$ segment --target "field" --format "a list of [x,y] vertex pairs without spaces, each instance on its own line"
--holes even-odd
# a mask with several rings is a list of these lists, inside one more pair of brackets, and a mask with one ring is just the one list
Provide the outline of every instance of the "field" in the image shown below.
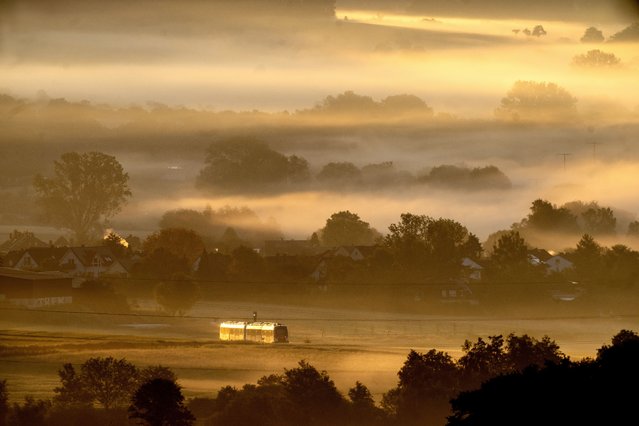
[[[548,335],[559,344],[563,352],[575,359],[596,355],[597,348],[610,342],[610,338],[621,329],[639,330],[639,317],[587,317],[496,319],[488,317],[459,317],[355,311],[351,310],[234,302],[201,302],[184,318],[168,318],[157,314],[152,301],[138,301],[141,310],[131,315],[99,315],[83,313],[5,311],[0,322],[0,378],[7,379],[11,401],[17,401],[29,394],[41,398],[49,398],[58,384],[57,370],[65,363],[80,364],[90,357],[109,356],[126,359],[140,367],[162,364],[175,371],[187,397],[214,397],[219,388],[226,385],[239,387],[247,383],[254,383],[264,375],[283,372],[285,368],[294,368],[300,360],[305,360],[318,369],[326,370],[341,391],[346,392],[358,380],[367,385],[378,403],[383,393],[397,384],[397,373],[411,348],[421,352],[434,348],[448,352],[454,357],[460,357],[463,340],[497,334],[526,333],[538,338]],[[249,319],[256,310],[260,319],[281,321],[289,327],[290,344],[268,345],[219,342],[217,335],[219,322],[228,319]]]

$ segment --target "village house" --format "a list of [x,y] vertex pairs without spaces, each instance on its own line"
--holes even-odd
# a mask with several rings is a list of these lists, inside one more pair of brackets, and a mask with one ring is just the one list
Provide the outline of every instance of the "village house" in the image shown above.
[[35,247],[24,250],[13,252],[5,257],[4,266],[12,267],[18,269],[33,271],[55,271],[59,270],[60,259],[65,254],[68,249],[64,248],[48,247]]
[[60,259],[59,263],[61,270],[74,276],[94,279],[98,279],[102,276],[115,277],[126,277],[129,273],[129,266],[124,260],[116,258],[109,247],[103,246],[97,246],[95,247],[72,247],[67,249],[65,253]]

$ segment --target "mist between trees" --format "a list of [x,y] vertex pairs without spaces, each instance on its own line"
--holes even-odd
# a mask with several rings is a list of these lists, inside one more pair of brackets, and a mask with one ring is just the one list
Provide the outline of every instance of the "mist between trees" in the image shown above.
[[320,371],[303,359],[295,367],[261,377],[256,384],[246,384],[240,389],[226,385],[208,397],[184,398],[176,373],[163,366],[139,368],[124,359],[93,357],[77,366],[65,363],[58,372],[60,386],[53,389],[54,397],[49,400],[37,400],[28,395],[23,402],[9,403],[12,383],[0,380],[0,423],[13,426],[78,425],[90,422],[95,425],[122,424],[189,426],[194,424],[212,426],[267,425],[392,425],[401,426],[424,425],[491,425],[512,424],[513,418],[523,425],[544,423],[557,424],[592,421],[632,423],[637,416],[629,408],[637,395],[632,386],[639,378],[635,362],[639,352],[639,338],[634,331],[621,330],[591,358],[572,361],[548,335],[538,339],[525,334],[495,335],[463,343],[461,356],[455,360],[446,352],[433,349],[423,353],[411,350],[398,373],[397,385],[383,394],[381,401],[375,401],[365,384],[358,381],[346,392],[339,391],[327,371]]

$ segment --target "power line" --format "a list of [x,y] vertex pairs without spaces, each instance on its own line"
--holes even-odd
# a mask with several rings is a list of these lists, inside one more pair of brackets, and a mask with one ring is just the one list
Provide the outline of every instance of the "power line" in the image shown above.
[[[419,317],[397,318],[389,317],[375,318],[365,317],[361,318],[349,317],[278,317],[278,321],[313,322],[473,322],[480,321],[484,322],[495,321],[537,321],[560,320],[576,320],[631,319],[635,318],[639,319],[639,314],[620,314],[607,317],[592,315],[557,316],[547,317],[487,317],[483,316],[463,317],[431,317],[427,318]],[[37,310],[30,310],[18,308],[0,308],[0,311],[18,311],[24,313],[43,313],[76,315],[129,317],[146,318],[144,317],[187,320],[199,319],[219,321],[222,316],[173,316],[158,314],[145,314],[129,313],[107,312],[95,312],[39,309]],[[242,320],[246,318],[232,318],[224,317],[224,320]]]
[[602,143],[598,142],[590,142],[589,144],[593,146],[593,162],[596,162],[596,148],[598,145],[602,145]]
[[566,158],[572,154],[570,153],[560,153],[556,155],[563,156],[563,166],[564,172],[566,169]]

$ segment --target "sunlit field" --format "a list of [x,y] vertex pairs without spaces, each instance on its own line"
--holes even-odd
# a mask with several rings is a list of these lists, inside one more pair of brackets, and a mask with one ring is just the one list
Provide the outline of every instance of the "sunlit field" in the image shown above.
[[[341,391],[345,392],[358,380],[366,384],[379,403],[382,394],[396,385],[398,372],[411,349],[423,352],[433,349],[446,351],[456,358],[462,355],[461,347],[464,341],[499,334],[528,334],[537,338],[547,335],[556,341],[563,352],[575,360],[594,356],[598,348],[609,343],[610,337],[623,329],[638,329],[639,318],[607,316],[604,312],[600,317],[567,316],[556,320],[525,317],[510,319],[492,319],[483,317],[394,314],[375,311],[360,311],[253,303],[221,302],[199,302],[186,318],[165,318],[153,310],[155,303],[150,301],[140,305],[148,311],[139,311],[129,316],[110,316],[55,313],[23,313],[18,320],[1,320],[0,375],[8,380],[12,400],[19,401],[27,394],[49,399],[59,382],[57,372],[64,363],[82,364],[88,358],[98,356],[124,358],[140,367],[160,364],[171,368],[177,375],[187,397],[213,397],[222,386],[231,385],[239,388],[247,383],[255,383],[261,376],[283,372],[283,368],[294,368],[300,360],[306,360],[317,368],[326,370]],[[229,319],[248,319],[255,309],[263,320],[275,320],[288,324],[290,344],[268,345],[220,342],[218,338],[219,322]],[[50,317],[49,327],[40,321]]]

